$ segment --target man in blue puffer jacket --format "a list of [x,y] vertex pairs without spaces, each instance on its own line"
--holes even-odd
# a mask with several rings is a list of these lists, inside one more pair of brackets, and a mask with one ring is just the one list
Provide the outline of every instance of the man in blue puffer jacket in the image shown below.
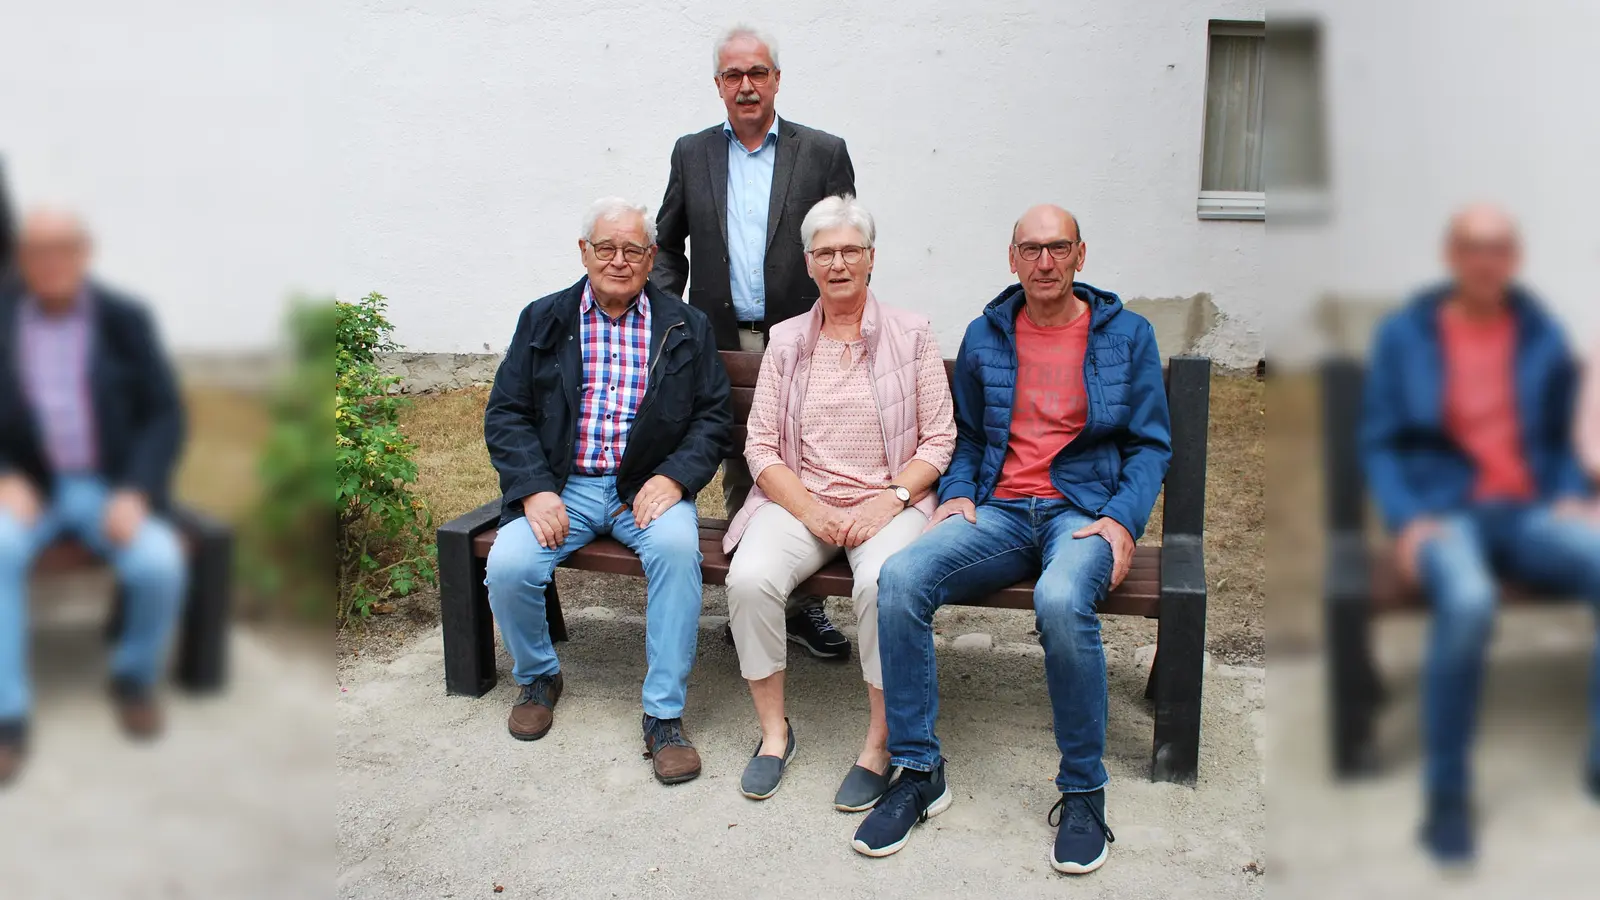
[[1124,577],[1161,487],[1171,455],[1169,421],[1160,358],[1152,326],[1111,293],[1073,281],[1087,254],[1075,216],[1056,206],[1030,208],[1015,225],[1008,256],[1020,282],[1001,293],[968,328],[959,352],[953,386],[958,437],[954,459],[939,485],[940,503],[925,537],[888,560],[879,576],[878,624],[891,758],[902,774],[857,830],[852,846],[868,856],[886,856],[902,848],[915,824],[946,809],[951,801],[938,740],[932,731],[938,708],[932,617],[938,607],[979,597],[1036,576],[1034,598],[1061,761],[1055,782],[1062,795],[1049,817],[1061,816],[1051,864],[1059,872],[1082,875],[1103,865],[1112,833],[1105,820],[1103,755],[1108,690],[1097,606]]

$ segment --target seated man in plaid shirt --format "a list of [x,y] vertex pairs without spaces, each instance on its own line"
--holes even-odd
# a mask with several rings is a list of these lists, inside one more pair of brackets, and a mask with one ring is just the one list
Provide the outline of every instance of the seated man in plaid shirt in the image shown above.
[[700,757],[685,735],[681,718],[689,674],[696,655],[702,596],[696,493],[708,484],[731,449],[730,387],[707,316],[647,281],[656,253],[654,223],[641,207],[609,197],[590,207],[578,244],[587,275],[569,288],[535,301],[522,311],[512,342],[495,378],[485,417],[486,444],[503,488],[501,527],[486,564],[490,605],[510,652],[520,693],[509,715],[508,731],[518,740],[538,740],[549,731],[564,682],[546,622],[545,593],[559,562],[598,536],[610,535],[637,553],[647,577],[646,670],[642,691],[644,743],[658,781],[669,784],[691,780],[700,774]]
[[171,474],[179,455],[184,420],[176,383],[148,315],[139,305],[87,279],[91,242],[78,219],[60,212],[37,212],[26,217],[18,234],[16,280],[0,283],[0,784],[14,777],[23,760],[31,701],[27,675],[27,578],[34,558],[60,535],[71,534],[111,563],[123,590],[124,620],[110,664],[112,694],[123,731],[134,737],[151,737],[161,729],[161,718],[152,693],[183,603],[187,576],[177,531],[163,517]]

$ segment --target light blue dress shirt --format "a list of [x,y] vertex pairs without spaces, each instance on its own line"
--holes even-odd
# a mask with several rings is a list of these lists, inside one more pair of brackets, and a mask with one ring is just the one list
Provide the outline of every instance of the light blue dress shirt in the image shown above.
[[778,118],[775,116],[761,147],[751,152],[740,143],[729,123],[725,122],[724,132],[728,140],[727,232],[732,300],[737,321],[760,321],[765,316],[765,292],[764,267],[770,199],[778,141]]

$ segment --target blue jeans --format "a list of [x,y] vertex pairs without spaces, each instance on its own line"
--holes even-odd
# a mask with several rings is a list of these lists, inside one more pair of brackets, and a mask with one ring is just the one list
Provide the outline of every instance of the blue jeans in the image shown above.
[[124,592],[124,624],[111,660],[112,678],[148,685],[157,681],[166,649],[180,613],[186,588],[187,568],[178,535],[169,523],[150,515],[128,545],[112,547],[103,532],[103,519],[110,492],[103,480],[94,476],[65,476],[58,479],[54,496],[37,521],[28,527],[8,513],[0,510],[0,722],[26,718],[31,708],[28,662],[27,580],[36,555],[63,534],[72,534],[111,564]]
[[661,719],[681,718],[689,674],[695,659],[703,597],[697,509],[690,497],[682,500],[641,530],[621,505],[613,476],[572,476],[561,494],[570,523],[570,532],[560,548],[541,548],[525,517],[501,527],[486,563],[490,605],[514,664],[514,681],[525,685],[538,676],[556,674],[560,669],[546,619],[545,592],[559,563],[597,537],[609,534],[638,555],[646,575],[646,674],[641,692],[645,713]]
[[[1440,534],[1424,543],[1419,553],[1418,572],[1435,611],[1424,673],[1423,706],[1426,785],[1430,792],[1464,796],[1468,789],[1468,752],[1476,724],[1485,652],[1491,636],[1497,602],[1495,575],[1544,590],[1581,597],[1600,604],[1600,528],[1590,522],[1558,517],[1547,508],[1490,503],[1444,519]],[[1591,721],[1590,766],[1600,767],[1600,657],[1599,653],[1591,677]]]
[[1036,576],[1034,599],[1037,624],[1045,651],[1046,680],[1052,705],[1055,735],[1061,759],[1055,785],[1064,793],[1102,789],[1108,780],[1103,764],[1107,708],[1107,680],[1097,607],[1107,593],[1114,560],[1109,543],[1098,535],[1076,540],[1071,535],[1096,519],[1061,500],[993,500],[978,507],[976,525],[959,516],[948,518],[885,563],[879,575],[878,624],[891,763],[920,771],[931,771],[941,761],[940,744],[933,731],[939,705],[932,618],[939,606],[977,598]]

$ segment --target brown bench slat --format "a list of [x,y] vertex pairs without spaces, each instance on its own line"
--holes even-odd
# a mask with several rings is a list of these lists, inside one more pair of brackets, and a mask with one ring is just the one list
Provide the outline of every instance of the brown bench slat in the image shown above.
[[[1160,547],[1139,546],[1127,578],[1103,603],[1100,611],[1105,614],[1157,617],[1160,597]],[[562,565],[567,568],[639,577],[644,573],[636,556],[613,538],[600,538],[572,554]],[[724,585],[730,559],[720,547],[727,523],[717,519],[703,519],[700,528],[700,547],[703,557],[702,568],[705,584]],[[826,566],[800,586],[801,591],[830,596],[850,596],[853,581],[849,565],[842,559]],[[1028,610],[1033,608],[1032,593],[1034,582],[1026,581],[966,605]],[[492,528],[473,539],[473,553],[480,558],[486,558],[498,529]]]
[[[1400,573],[1397,553],[1392,544],[1373,549],[1371,579],[1373,611],[1379,613],[1428,609],[1427,597],[1415,586],[1403,579]],[[1527,605],[1550,602],[1554,598],[1522,586],[1501,582],[1499,599],[1505,605]]]
[[752,387],[757,383],[762,361],[762,354],[739,351],[720,351],[720,355],[731,384],[735,386]]

